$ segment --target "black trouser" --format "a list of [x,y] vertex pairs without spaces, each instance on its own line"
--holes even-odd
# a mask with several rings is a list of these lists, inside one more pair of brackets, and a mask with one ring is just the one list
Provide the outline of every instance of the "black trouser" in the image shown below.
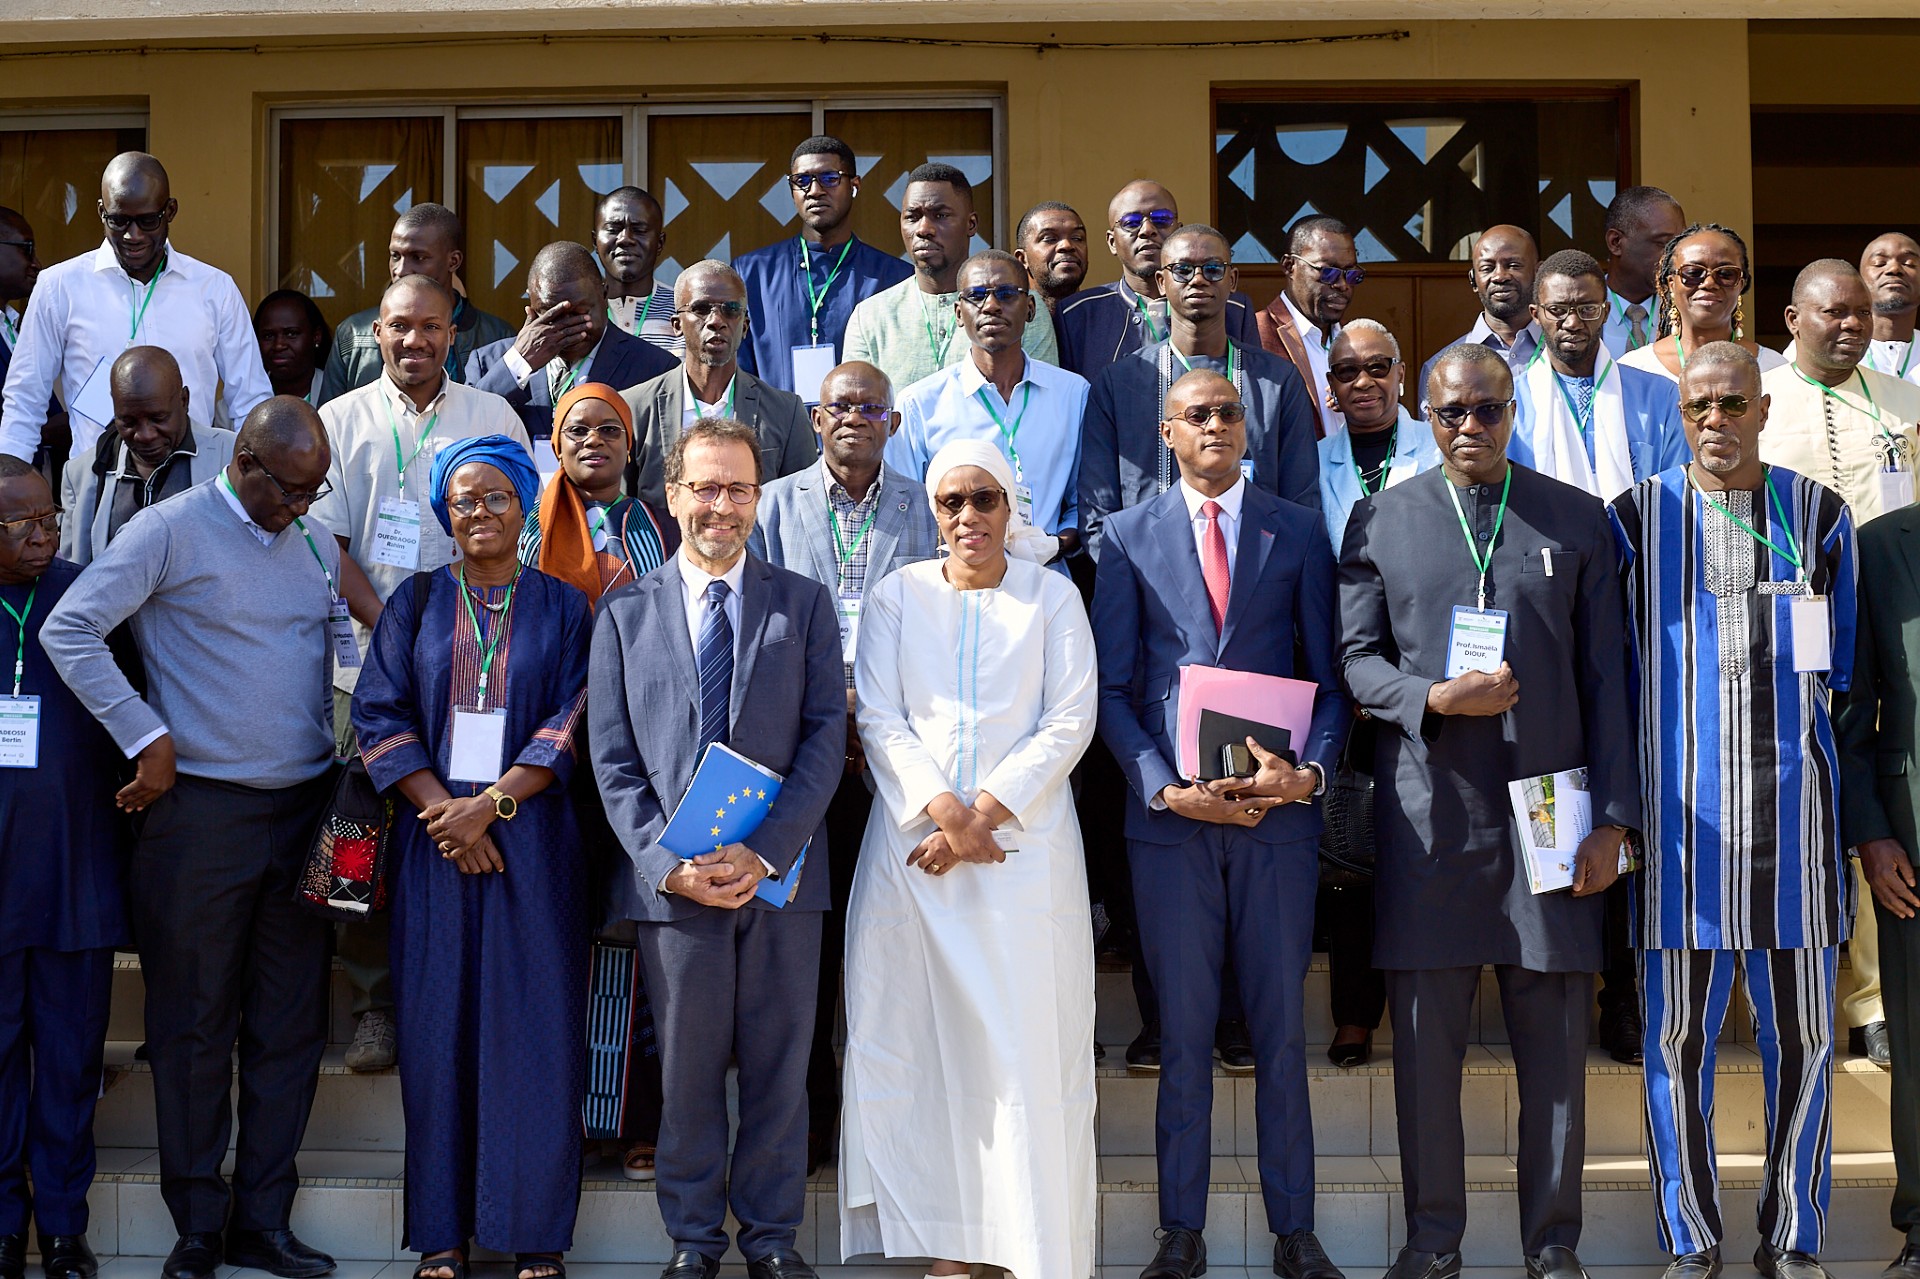
[[1602,1010],[1624,1008],[1638,1013],[1640,1002],[1638,996],[1638,953],[1632,943],[1632,904],[1633,882],[1631,876],[1622,876],[1604,892],[1603,947],[1603,967],[1597,1001]]
[[839,1066],[834,1048],[845,944],[846,914],[863,835],[874,800],[862,775],[844,776],[826,812],[831,898],[831,907],[824,915],[816,1009],[806,1084],[810,1131],[829,1144],[837,1130],[841,1099]]
[[[286,1228],[298,1182],[295,1158],[307,1124],[326,1038],[328,923],[294,903],[294,892],[332,781],[327,773],[310,782],[274,791],[184,776],[145,813],[129,877],[134,919],[146,989],[145,1026],[154,1085],[162,1194],[180,1234]],[[239,1057],[239,1130],[231,1199],[221,1168],[232,1133],[232,1061],[237,1041]]]
[[1371,883],[1337,887],[1323,883],[1318,890],[1316,906],[1316,939],[1328,955],[1331,1015],[1336,1027],[1356,1026],[1371,1031],[1379,1027],[1386,1004],[1385,978],[1372,964],[1374,933],[1374,887]]

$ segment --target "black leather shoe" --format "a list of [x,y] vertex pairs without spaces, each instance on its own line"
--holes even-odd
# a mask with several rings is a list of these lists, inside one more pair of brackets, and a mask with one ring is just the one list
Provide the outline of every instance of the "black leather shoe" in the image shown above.
[[1715,1245],[1707,1250],[1677,1256],[1665,1271],[1663,1279],[1718,1279],[1722,1269],[1722,1261],[1719,1246]]
[[1572,1248],[1554,1245],[1542,1249],[1539,1254],[1526,1257],[1526,1272],[1529,1279],[1588,1279],[1587,1273]]
[[1894,1261],[1884,1270],[1881,1279],[1920,1279],[1920,1244],[1909,1242]]
[[1223,1066],[1229,1073],[1240,1074],[1252,1073],[1256,1067],[1249,1028],[1244,1020],[1221,1020],[1216,1027],[1216,1048]]
[[1862,1047],[1859,1051],[1874,1065],[1884,1070],[1891,1067],[1891,1051],[1890,1038],[1887,1023],[1883,1020],[1873,1022],[1850,1033],[1850,1040],[1855,1033],[1862,1039]]
[[238,1267],[264,1270],[283,1279],[317,1279],[335,1270],[335,1259],[301,1242],[289,1228],[264,1231],[230,1230],[226,1240],[225,1259],[227,1263]]
[[213,1279],[223,1260],[222,1238],[216,1233],[195,1233],[181,1235],[163,1264],[163,1279]]
[[1762,1243],[1754,1256],[1754,1265],[1765,1279],[1829,1279],[1827,1272],[1814,1256],[1804,1251],[1779,1249],[1768,1243]]
[[1373,1031],[1367,1031],[1360,1039],[1352,1042],[1330,1044],[1327,1051],[1328,1058],[1335,1065],[1344,1069],[1348,1069],[1364,1065],[1370,1060],[1373,1043]]
[[24,1275],[27,1238],[25,1232],[14,1234],[0,1234],[0,1279],[23,1279]]
[[1387,1271],[1384,1279],[1458,1279],[1461,1272],[1461,1257],[1458,1251],[1436,1254],[1421,1252],[1403,1246]]
[[1284,1279],[1345,1279],[1343,1272],[1331,1262],[1312,1230],[1301,1229],[1276,1240],[1273,1262],[1273,1272]]
[[1174,1228],[1160,1232],[1160,1244],[1155,1257],[1140,1273],[1139,1279],[1192,1279],[1206,1273],[1206,1248],[1201,1232],[1185,1228]]
[[681,1249],[674,1252],[659,1279],[717,1279],[720,1269],[720,1262],[716,1259],[709,1258],[693,1249]]
[[1160,1026],[1156,1021],[1143,1026],[1126,1050],[1125,1059],[1129,1070],[1134,1073],[1159,1074],[1161,1067]]
[[42,1235],[40,1239],[40,1250],[45,1279],[95,1279],[99,1269],[99,1264],[84,1235]]
[[757,1261],[749,1261],[747,1269],[748,1279],[818,1279],[816,1273],[794,1249],[776,1249]]
[[1602,1010],[1598,1027],[1599,1042],[1613,1060],[1623,1064],[1634,1065],[1643,1064],[1643,1023],[1637,1008],[1629,1005],[1618,1005]]

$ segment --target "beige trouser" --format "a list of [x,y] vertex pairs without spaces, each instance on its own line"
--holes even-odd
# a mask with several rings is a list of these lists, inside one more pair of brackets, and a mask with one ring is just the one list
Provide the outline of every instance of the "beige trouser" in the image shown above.
[[1858,901],[1850,949],[1852,988],[1840,1004],[1840,1021],[1849,1028],[1859,1028],[1885,1019],[1882,992],[1877,914],[1859,862],[1854,860]]

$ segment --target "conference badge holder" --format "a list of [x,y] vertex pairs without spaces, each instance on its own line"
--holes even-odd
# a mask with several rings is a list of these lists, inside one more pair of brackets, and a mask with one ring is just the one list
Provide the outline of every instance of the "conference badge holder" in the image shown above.
[[339,669],[358,669],[361,665],[361,657],[347,600],[337,597],[331,601],[328,612],[328,634],[336,665]]
[[453,712],[453,732],[450,753],[449,781],[489,785],[498,781],[503,773],[506,715],[505,708],[478,711],[456,708]]
[[1445,679],[1453,679],[1469,671],[1496,672],[1504,660],[1504,649],[1509,617],[1506,611],[1455,605],[1452,614]]
[[818,403],[820,388],[828,375],[838,363],[836,348],[833,343],[808,344],[791,347],[794,392],[806,403],[812,405]]
[[1831,637],[1827,596],[1812,594],[1795,594],[1789,601],[1793,668],[1796,673],[1822,673],[1831,670]]
[[419,502],[397,497],[381,498],[374,535],[372,562],[415,571],[419,569],[421,548],[421,510]]
[[40,696],[0,695],[0,768],[37,769],[41,708]]

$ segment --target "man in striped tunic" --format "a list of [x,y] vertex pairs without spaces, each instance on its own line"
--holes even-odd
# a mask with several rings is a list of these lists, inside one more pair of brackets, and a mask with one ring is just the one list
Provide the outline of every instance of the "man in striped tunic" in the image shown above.
[[1675,1258],[1667,1279],[1711,1279],[1720,1272],[1722,1239],[1712,1126],[1715,1047],[1738,973],[1755,1019],[1768,1096],[1767,1168],[1758,1213],[1757,1267],[1766,1279],[1825,1279],[1818,1260],[1831,1186],[1831,1072],[1837,946],[1848,938],[1852,900],[1836,815],[1836,750],[1828,697],[1849,687],[1854,646],[1856,572],[1852,520],[1839,496],[1806,477],[1761,463],[1758,444],[1769,406],[1753,355],[1721,341],[1696,351],[1680,378],[1680,406],[1692,461],[1634,485],[1612,507],[1633,618],[1648,849],[1637,895],[1648,1130],[1659,1237]]

